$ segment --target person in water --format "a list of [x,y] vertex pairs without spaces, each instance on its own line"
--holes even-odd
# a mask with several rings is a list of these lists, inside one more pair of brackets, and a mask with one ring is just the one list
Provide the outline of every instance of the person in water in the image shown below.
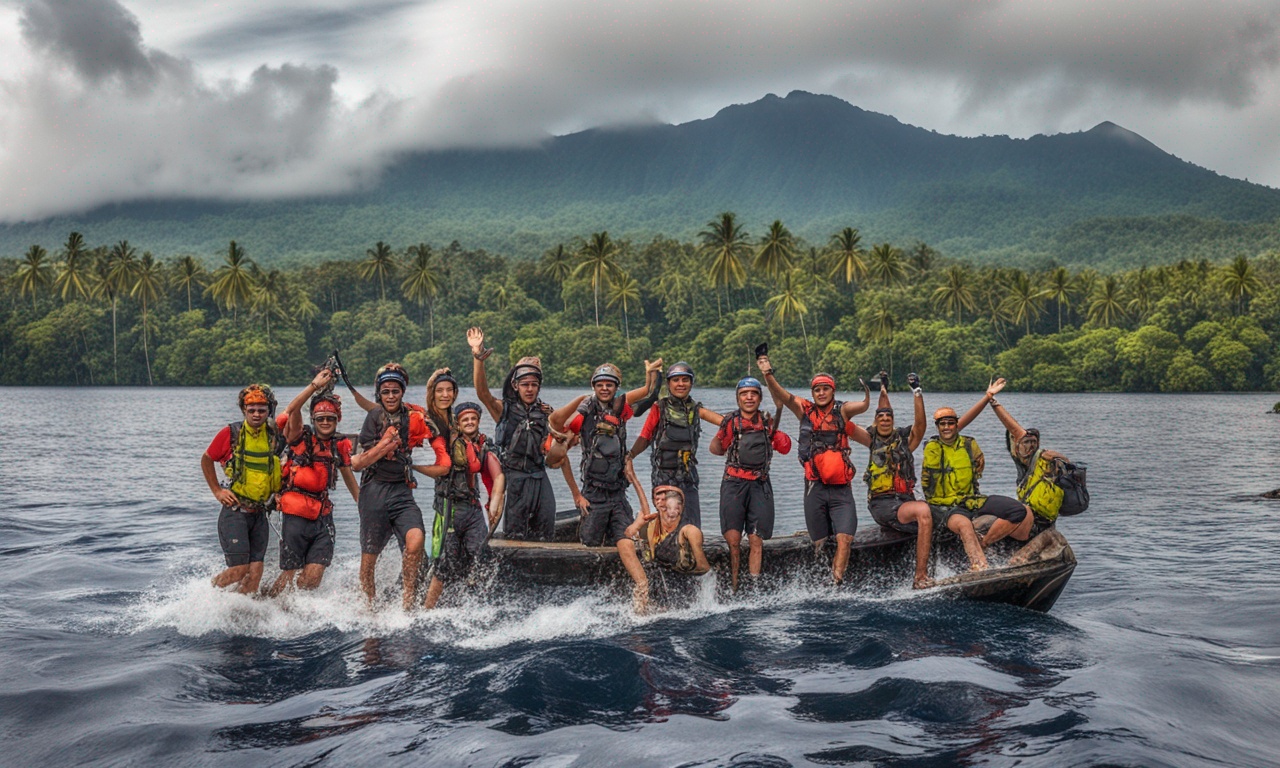
[[[277,506],[281,510],[280,574],[266,594],[275,596],[295,586],[309,591],[319,587],[325,570],[332,562],[335,538],[330,491],[336,487],[336,479],[340,474],[354,501],[359,501],[359,487],[351,467],[351,440],[336,433],[342,414],[340,397],[332,392],[333,374],[329,369],[321,369],[310,384],[295,397],[282,417],[284,437],[288,445],[287,460],[282,467],[282,487]],[[301,413],[309,398],[310,425],[303,425]]]
[[701,435],[701,422],[705,421],[719,428],[722,417],[694,400],[691,394],[695,379],[692,367],[687,362],[676,362],[666,371],[666,378],[668,394],[658,400],[649,413],[638,437],[628,453],[634,459],[652,444],[651,459],[651,482],[653,486],[676,486],[683,492],[684,522],[701,528],[701,510],[696,456]]
[[[684,491],[677,486],[663,485],[653,488],[653,511],[642,507],[641,515],[626,529],[626,537],[633,540],[643,563],[663,568],[679,574],[700,575],[711,570],[703,549],[702,531],[695,525],[685,522]],[[641,570],[642,580],[635,582],[635,595],[644,595],[638,602],[638,612],[647,609],[650,595],[647,575]]]
[[871,398],[867,390],[862,402],[841,402],[835,398],[836,384],[834,377],[826,373],[817,373],[810,382],[812,401],[792,395],[777,381],[767,355],[760,355],[757,362],[776,407],[786,406],[800,421],[798,456],[805,470],[804,510],[807,530],[816,550],[821,550],[828,538],[834,535],[836,542],[836,554],[832,562],[832,576],[836,583],[842,582],[849,560],[857,524],[856,509],[851,484],[857,473],[850,460],[849,438],[853,433],[852,418],[868,409]]
[[[237,400],[243,419],[229,424],[217,433],[201,457],[201,469],[211,492],[221,505],[218,521],[218,534],[227,567],[213,579],[214,586],[221,588],[234,585],[241,594],[254,594],[259,588],[269,536],[268,514],[281,487],[281,464],[279,456],[285,447],[285,440],[274,417],[276,399],[270,388],[260,384],[251,384],[240,391]],[[215,464],[222,464],[226,480],[225,485],[219,483]]]
[[873,519],[883,528],[914,534],[917,538],[915,571],[913,585],[918,590],[932,585],[928,573],[928,564],[933,533],[932,514],[928,503],[914,499],[916,479],[913,453],[924,439],[927,425],[919,377],[912,373],[907,376],[913,397],[913,424],[909,427],[897,427],[888,394],[888,373],[882,370],[879,375],[880,391],[872,425],[866,428],[854,425],[852,440],[870,449],[868,463],[863,477],[868,487],[868,509]]
[[[444,511],[443,545],[438,555],[439,562],[427,590],[423,608],[434,609],[446,582],[454,582],[467,575],[478,559],[491,531],[502,515],[505,480],[503,469],[488,440],[479,430],[481,407],[478,403],[464,402],[456,405],[453,414],[458,428],[448,434],[434,437],[432,442],[437,455],[444,454],[449,458],[448,473],[436,481],[437,508]],[[489,500],[487,521],[480,503],[480,484],[485,486]]]
[[366,414],[358,439],[360,452],[352,458],[352,470],[362,471],[358,503],[361,547],[360,584],[371,605],[376,596],[375,570],[378,557],[394,533],[402,552],[403,608],[407,611],[414,607],[425,537],[422,513],[414,498],[413,449],[421,447],[428,436],[428,428],[421,412],[409,408],[402,402],[408,387],[407,373],[397,363],[389,363],[377,372],[375,386],[379,404]]
[[1015,530],[1030,529],[1030,516],[1023,504],[1016,499],[1005,496],[986,496],[979,493],[979,483],[985,464],[985,458],[976,440],[960,433],[975,418],[995,395],[990,387],[982,398],[960,418],[951,407],[939,408],[933,415],[937,433],[926,442],[923,454],[921,483],[926,502],[930,505],[937,525],[941,525],[959,537],[969,558],[972,570],[986,570],[988,563],[972,524],[973,517],[990,515],[1013,524]]
[[490,391],[487,383],[485,360],[492,351],[484,348],[484,333],[478,326],[467,330],[467,339],[473,353],[473,381],[477,396],[495,423],[494,442],[506,479],[505,516],[503,520],[503,535],[509,539],[551,541],[554,537],[556,504],[546,462],[550,433],[548,417],[552,409],[540,399],[543,376],[540,359],[536,357],[522,357],[504,378],[500,402]]
[[775,513],[773,493],[769,470],[773,453],[788,454],[791,449],[791,439],[780,430],[777,421],[759,410],[764,386],[756,378],[748,377],[739,381],[736,387],[737,410],[725,415],[709,447],[711,454],[727,456],[721,484],[719,511],[721,531],[726,541],[730,557],[730,584],[735,592],[739,583],[742,535],[746,534],[748,541],[748,570],[753,579],[762,573],[764,540],[772,537]]
[[[995,520],[984,536],[982,544],[986,547],[1006,536],[1020,540],[1032,538],[1055,525],[1064,500],[1064,489],[1057,484],[1057,478],[1064,472],[1069,461],[1063,454],[1040,448],[1040,430],[1023,428],[1006,409],[992,396],[989,401],[991,409],[1006,429],[1006,444],[1017,471],[1017,498],[1034,517],[1024,538],[1019,538],[1020,528],[1005,520]],[[1006,383],[1002,377],[994,382],[989,390],[993,395],[1001,392]]]

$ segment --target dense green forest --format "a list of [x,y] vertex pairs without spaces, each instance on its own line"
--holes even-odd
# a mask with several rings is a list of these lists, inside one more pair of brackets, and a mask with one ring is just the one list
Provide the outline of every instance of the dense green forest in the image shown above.
[[[139,243],[95,244],[72,231],[62,244],[32,245],[21,258],[0,261],[0,383],[12,385],[236,385],[254,381],[295,385],[338,347],[356,382],[368,382],[378,364],[399,359],[419,384],[437,366],[470,369],[464,329],[481,325],[500,362],[540,354],[549,384],[584,385],[596,364],[612,360],[638,381],[642,360],[656,356],[693,363],[701,385],[730,385],[748,371],[753,345],[767,340],[782,381],[799,386],[818,368],[836,374],[845,389],[882,368],[918,371],[932,390],[976,390],[1003,374],[1015,390],[1160,392],[1280,390],[1280,254],[1267,253],[1215,263],[1200,258],[1108,274],[1049,265],[1042,270],[976,265],[948,257],[925,244],[864,243],[857,228],[843,227],[818,244],[794,236],[780,220],[762,232],[747,232],[733,212],[710,219],[694,240],[617,241],[604,231],[558,245],[536,259],[512,259],[459,245],[371,243],[363,256],[284,270],[264,268],[235,241],[211,264],[189,256],[159,261]],[[506,366],[490,366],[495,385]]]

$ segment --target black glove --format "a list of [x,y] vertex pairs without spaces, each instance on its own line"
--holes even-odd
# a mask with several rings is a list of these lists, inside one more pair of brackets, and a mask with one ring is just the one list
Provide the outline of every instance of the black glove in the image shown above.
[[920,378],[917,373],[912,372],[907,375],[907,382],[912,391],[919,390],[921,385]]
[[757,358],[768,355],[768,346],[767,341],[766,343],[762,343],[756,346],[754,351]]

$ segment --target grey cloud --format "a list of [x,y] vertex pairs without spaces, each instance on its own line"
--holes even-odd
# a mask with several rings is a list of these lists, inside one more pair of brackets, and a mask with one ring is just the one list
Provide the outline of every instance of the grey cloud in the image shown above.
[[419,0],[377,0],[360,4],[348,4],[339,9],[298,6],[252,9],[247,17],[197,35],[183,42],[183,50],[190,55],[198,57],[212,56],[223,57],[238,55],[260,56],[262,52],[288,43],[301,44],[320,51],[337,51],[351,44],[351,36],[365,28],[374,28],[383,33],[396,14],[420,4]]

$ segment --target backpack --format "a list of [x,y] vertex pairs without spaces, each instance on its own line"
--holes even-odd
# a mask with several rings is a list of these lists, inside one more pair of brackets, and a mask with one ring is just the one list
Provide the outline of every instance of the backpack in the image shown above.
[[1083,464],[1074,464],[1062,462],[1055,483],[1064,490],[1064,496],[1059,512],[1059,516],[1071,516],[1081,514],[1089,508],[1090,499],[1086,478],[1087,472],[1087,466]]

